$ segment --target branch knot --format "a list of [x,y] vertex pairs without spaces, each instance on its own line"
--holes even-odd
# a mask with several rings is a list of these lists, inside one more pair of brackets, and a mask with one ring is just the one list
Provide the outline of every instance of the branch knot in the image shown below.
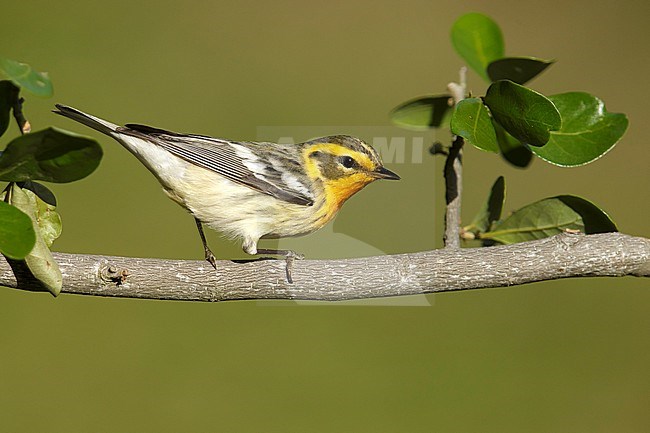
[[126,282],[127,278],[130,274],[129,270],[125,268],[120,268],[114,265],[107,263],[99,269],[99,276],[101,280],[107,282],[114,283],[119,286]]
[[550,238],[551,239],[559,244],[563,249],[568,251],[574,247],[584,239],[586,235],[579,231],[567,230],[554,237]]

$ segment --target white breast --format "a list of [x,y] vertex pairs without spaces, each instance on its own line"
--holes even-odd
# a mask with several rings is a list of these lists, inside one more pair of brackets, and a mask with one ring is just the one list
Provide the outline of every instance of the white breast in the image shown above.
[[[145,140],[126,135],[121,135],[117,138],[157,177],[168,196],[192,213],[199,220],[229,238],[243,240],[244,251],[255,255],[257,241],[263,237],[277,237],[292,236],[309,233],[314,230],[317,206],[303,206],[282,201],[248,187],[229,180],[218,174],[207,169],[198,167]],[[292,184],[292,179],[283,179],[288,184]]]

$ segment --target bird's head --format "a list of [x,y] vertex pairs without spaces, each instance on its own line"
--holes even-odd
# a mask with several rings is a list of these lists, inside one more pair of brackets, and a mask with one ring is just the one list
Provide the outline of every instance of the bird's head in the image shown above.
[[330,200],[339,208],[344,201],[370,183],[378,179],[399,180],[400,176],[385,168],[378,154],[371,146],[359,139],[350,136],[341,135],[318,138],[302,144],[304,162],[307,173],[311,179],[321,181]]

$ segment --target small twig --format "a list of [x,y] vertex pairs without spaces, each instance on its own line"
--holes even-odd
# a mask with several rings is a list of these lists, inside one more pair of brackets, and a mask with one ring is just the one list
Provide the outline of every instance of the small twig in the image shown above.
[[21,97],[16,100],[13,109],[13,115],[19,127],[21,134],[26,134],[31,132],[31,125],[24,115],[22,108],[24,103],[25,99]]
[[[446,186],[446,204],[445,227],[444,242],[446,248],[460,248],[461,196],[462,198],[462,149],[464,141],[462,137],[456,136],[450,149],[445,164],[444,171],[444,175]],[[459,74],[459,83],[448,83],[448,89],[452,96],[453,102],[455,106],[466,97],[466,77],[467,67],[461,67]]]
[[451,95],[455,106],[457,104],[466,97],[466,90],[467,86],[466,82],[467,68],[462,66],[459,71],[459,83],[452,82],[448,84],[448,89]]
[[450,248],[460,248],[460,232],[461,210],[462,180],[462,149],[464,142],[462,137],[456,136],[447,156],[445,163],[444,172],[446,196],[445,230],[444,239],[445,247]]

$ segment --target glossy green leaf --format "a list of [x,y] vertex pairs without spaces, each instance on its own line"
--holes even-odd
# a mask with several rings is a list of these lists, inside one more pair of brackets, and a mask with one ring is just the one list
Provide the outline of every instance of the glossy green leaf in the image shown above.
[[603,101],[589,94],[580,92],[570,92],[549,97],[562,115],[562,126],[559,131],[553,131],[550,136],[550,140],[545,146],[530,149],[539,157],[551,163],[562,166],[576,166],[586,164],[599,158],[613,148],[627,130],[628,120],[624,114],[607,112]]
[[555,62],[552,60],[545,60],[532,57],[508,57],[495,60],[487,66],[487,74],[492,81],[509,80],[521,85],[529,81]]
[[0,201],[0,253],[12,259],[22,259],[30,253],[36,241],[36,237],[30,217],[16,207],[2,201]]
[[11,181],[41,180],[50,182],[63,183],[74,181],[86,177],[96,169],[102,157],[102,151],[99,145],[95,140],[54,128],[49,128],[38,132],[27,134],[14,139],[0,156],[0,180]]
[[494,83],[490,86],[484,99],[484,103],[488,106],[493,117],[503,128],[515,138],[524,143],[534,146],[542,146],[547,143],[550,138],[550,131],[560,130],[562,121],[560,114],[554,104],[543,95],[530,89],[507,80],[502,80]]
[[610,232],[618,231],[616,226],[606,213],[590,202],[582,198],[568,195],[564,195],[545,199],[526,206],[516,211],[504,220],[494,225],[491,231],[481,235],[481,239],[490,239],[505,244],[521,242],[540,239],[558,234],[566,230],[578,230],[587,234]]
[[391,121],[398,126],[409,129],[421,131],[440,127],[443,123],[445,119],[445,115],[450,111],[449,99],[450,95],[434,95],[432,96],[424,96],[413,99],[401,104],[393,109],[390,114]]
[[503,176],[499,176],[493,185],[486,201],[481,209],[477,214],[472,222],[465,230],[472,231],[478,233],[484,233],[490,230],[491,225],[500,219],[505,199],[505,195],[506,191],[505,186],[505,180]]
[[62,223],[60,215],[55,210],[55,204],[51,204],[43,200],[40,196],[54,197],[53,193],[43,185],[33,182],[28,182],[16,185],[22,189],[27,196],[33,209],[38,232],[43,239],[48,249],[60,235],[62,230]]
[[38,221],[39,215],[38,205],[34,194],[24,190],[14,184],[11,191],[11,203],[30,217],[36,234],[36,240],[33,248],[29,254],[24,258],[26,264],[32,274],[52,295],[56,296],[60,293],[62,286],[62,275],[59,268],[50,251],[44,239],[41,235]]
[[456,106],[453,113],[451,121],[451,132],[462,137],[477,148],[488,151],[498,153],[499,149],[495,131],[487,108],[480,98],[468,98],[459,102]]
[[485,79],[490,81],[486,70],[488,65],[494,61],[504,56],[504,45],[502,33],[498,25],[490,18],[482,14],[476,13],[470,13],[462,16],[453,24],[451,32],[451,40],[454,47],[458,54],[466,61],[469,66]]
[[47,73],[34,71],[28,64],[21,63],[13,60],[0,57],[0,71],[16,85],[29,91],[37,96],[48,97],[52,96],[53,92],[52,84],[48,77]]
[[10,112],[16,104],[18,100],[19,90],[11,81],[4,80],[0,82],[0,135],[3,135],[6,131],[11,121]]
[[501,155],[506,161],[515,166],[521,168],[527,167],[531,162],[534,156],[527,146],[523,145],[520,141],[510,135],[498,123],[493,122]]

